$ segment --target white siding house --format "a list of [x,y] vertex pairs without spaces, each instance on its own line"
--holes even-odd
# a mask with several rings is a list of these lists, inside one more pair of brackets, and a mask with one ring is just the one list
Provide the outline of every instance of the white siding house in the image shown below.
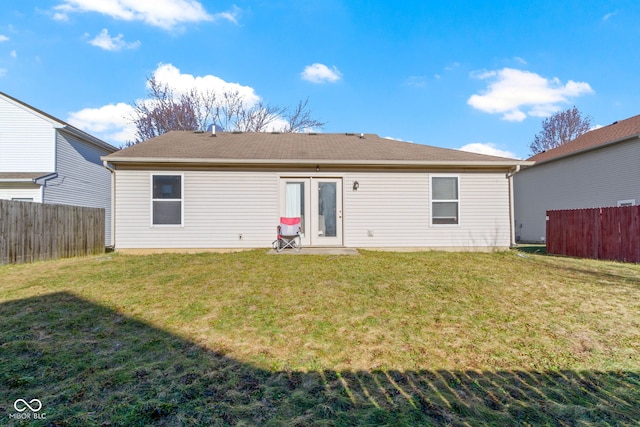
[[586,133],[573,141],[530,158],[536,164],[515,175],[515,205],[516,237],[519,242],[544,242],[546,238],[546,211],[551,210],[608,207],[626,205],[635,205],[640,203],[640,115]]
[[170,132],[161,136],[104,157],[105,164],[114,171],[115,248],[119,250],[136,249],[192,249],[267,248],[276,237],[276,227],[281,216],[298,216],[302,218],[304,246],[320,247],[481,249],[508,248],[512,242],[510,183],[512,173],[521,161],[389,140],[372,135],[334,134],[291,134],[219,133],[215,135],[189,132]]
[[111,244],[111,174],[103,167],[100,157],[117,151],[115,147],[8,95],[0,92],[0,199],[29,201],[41,203],[62,204],[104,208],[106,215],[106,243]]

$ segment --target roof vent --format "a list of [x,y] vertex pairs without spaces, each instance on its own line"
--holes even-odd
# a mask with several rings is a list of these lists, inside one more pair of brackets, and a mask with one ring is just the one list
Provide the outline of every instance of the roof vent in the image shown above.
[[211,135],[212,137],[216,137],[216,126],[214,123],[211,127]]
[[362,139],[364,139],[364,133],[360,133],[360,134],[359,138]]

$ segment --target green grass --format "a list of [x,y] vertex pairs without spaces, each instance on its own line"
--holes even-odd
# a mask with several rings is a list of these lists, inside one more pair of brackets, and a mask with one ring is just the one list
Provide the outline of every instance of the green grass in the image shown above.
[[[640,405],[640,265],[541,256],[533,253],[403,253],[365,252],[360,256],[274,256],[254,251],[228,254],[126,256],[119,254],[0,267],[0,424],[31,425],[391,425],[504,425],[523,424],[566,425],[637,425],[637,409]],[[41,399],[46,420],[21,421],[11,417],[15,399]]]

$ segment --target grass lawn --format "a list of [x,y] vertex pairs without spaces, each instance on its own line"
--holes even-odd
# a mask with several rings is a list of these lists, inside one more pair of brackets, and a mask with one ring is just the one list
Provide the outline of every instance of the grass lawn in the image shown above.
[[[230,425],[541,425],[639,425],[640,411],[640,265],[552,257],[531,253],[362,252],[361,256],[273,256],[261,251],[222,254],[126,256],[117,254],[0,267],[0,424],[37,426]],[[13,407],[16,399],[41,400],[40,420],[28,410],[20,413]],[[30,420],[18,420],[18,414],[31,415]]]

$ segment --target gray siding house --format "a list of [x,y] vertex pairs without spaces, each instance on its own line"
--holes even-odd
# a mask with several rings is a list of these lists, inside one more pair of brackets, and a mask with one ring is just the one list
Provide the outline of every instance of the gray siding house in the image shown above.
[[301,217],[303,246],[328,247],[482,250],[509,247],[513,241],[511,183],[513,172],[527,162],[385,139],[372,134],[274,133],[211,133],[174,131],[103,157],[105,165],[114,172],[114,232],[116,249],[125,251],[178,249],[185,250],[267,248],[275,238],[279,217]]
[[106,214],[106,242],[111,245],[111,173],[103,167],[100,157],[115,152],[117,148],[70,125],[0,91],[0,199],[28,201],[42,203],[75,205],[79,206],[105,208]]
[[572,209],[634,205],[640,203],[640,115],[638,115],[589,132],[563,145],[531,157],[528,161],[535,161],[534,166],[524,169],[514,177],[516,237],[519,242],[546,242],[546,210]]

